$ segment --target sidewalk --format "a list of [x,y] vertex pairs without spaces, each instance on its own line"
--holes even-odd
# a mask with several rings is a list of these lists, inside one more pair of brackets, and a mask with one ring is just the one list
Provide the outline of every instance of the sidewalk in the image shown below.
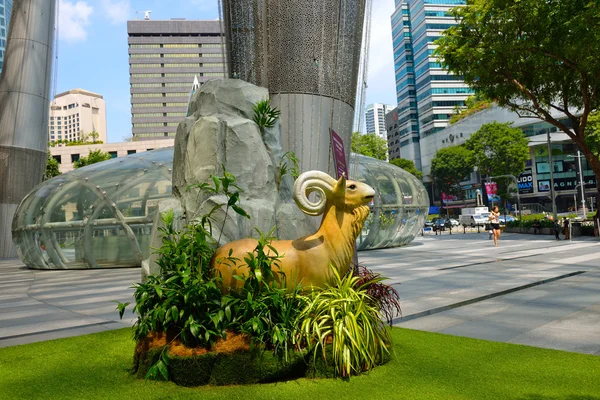
[[[567,241],[556,241],[552,236],[503,233],[497,249],[485,231],[467,233],[418,236],[410,245],[401,248],[374,250],[359,253],[359,261],[390,279],[400,294],[403,316],[395,321],[395,326],[593,354],[600,354],[600,243],[597,238],[585,237]],[[43,271],[26,269],[18,260],[0,260],[0,347],[78,335],[131,326],[135,319],[130,307],[123,320],[119,320],[114,301],[133,302],[131,285],[140,279],[140,269],[61,270]]]

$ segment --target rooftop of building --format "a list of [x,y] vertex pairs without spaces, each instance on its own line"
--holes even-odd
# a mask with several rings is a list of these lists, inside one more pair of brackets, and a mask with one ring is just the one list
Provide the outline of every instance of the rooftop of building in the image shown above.
[[57,98],[72,94],[78,94],[103,99],[103,96],[99,94],[85,90],[80,88],[75,88],[77,89],[72,89],[62,93],[56,95],[55,98]]
[[129,34],[160,34],[164,33],[175,34],[198,34],[198,28],[201,27],[203,34],[209,33],[220,34],[221,32],[221,20],[189,20],[177,18],[167,20],[131,20],[127,21],[127,30]]

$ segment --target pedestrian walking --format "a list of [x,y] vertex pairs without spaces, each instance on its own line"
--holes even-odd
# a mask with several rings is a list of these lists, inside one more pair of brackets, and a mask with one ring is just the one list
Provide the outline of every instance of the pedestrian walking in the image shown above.
[[493,232],[494,245],[498,248],[498,241],[501,233],[500,229],[499,218],[500,215],[498,206],[494,206],[494,207],[491,212],[489,217]]
[[553,229],[555,236],[556,240],[560,240],[560,236],[559,235],[560,231],[560,227],[558,223],[559,222],[555,220],[553,223]]
[[567,218],[565,218],[563,222],[563,233],[565,237],[565,240],[569,240],[570,238],[569,219]]

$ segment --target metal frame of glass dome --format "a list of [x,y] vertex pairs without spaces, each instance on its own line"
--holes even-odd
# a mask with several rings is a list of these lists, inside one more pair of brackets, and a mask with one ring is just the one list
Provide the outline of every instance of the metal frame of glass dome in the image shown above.
[[429,197],[422,183],[411,174],[389,163],[357,154],[351,154],[351,177],[368,184],[376,190],[372,212],[365,223],[363,230],[357,239],[357,250],[363,250],[402,246],[413,240],[423,227],[428,214],[429,204]]
[[[22,261],[29,267],[39,269],[106,268],[140,266],[143,259],[149,257],[152,226],[159,201],[171,196],[173,148],[165,148],[115,159],[81,168],[46,181],[29,193],[19,206],[13,221],[13,238]],[[350,158],[350,177],[368,184],[376,189],[372,212],[357,240],[357,250],[399,246],[409,243],[421,231],[428,213],[429,199],[423,184],[409,173],[388,163],[353,153]]]
[[[56,177],[39,185],[22,201],[13,220],[13,238],[22,261],[30,268],[51,269],[116,267],[139,266],[144,258],[148,258],[150,236],[157,200],[171,196],[172,152],[172,148],[146,152],[91,165]],[[159,184],[163,185],[163,190],[156,190]],[[71,218],[66,217],[67,213],[71,213]]]

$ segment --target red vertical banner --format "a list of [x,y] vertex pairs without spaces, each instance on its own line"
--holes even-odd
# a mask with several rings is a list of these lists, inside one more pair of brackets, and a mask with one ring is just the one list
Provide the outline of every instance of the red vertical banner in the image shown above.
[[338,180],[343,174],[348,178],[348,169],[347,169],[345,153],[343,139],[332,129],[330,129],[334,165]]

